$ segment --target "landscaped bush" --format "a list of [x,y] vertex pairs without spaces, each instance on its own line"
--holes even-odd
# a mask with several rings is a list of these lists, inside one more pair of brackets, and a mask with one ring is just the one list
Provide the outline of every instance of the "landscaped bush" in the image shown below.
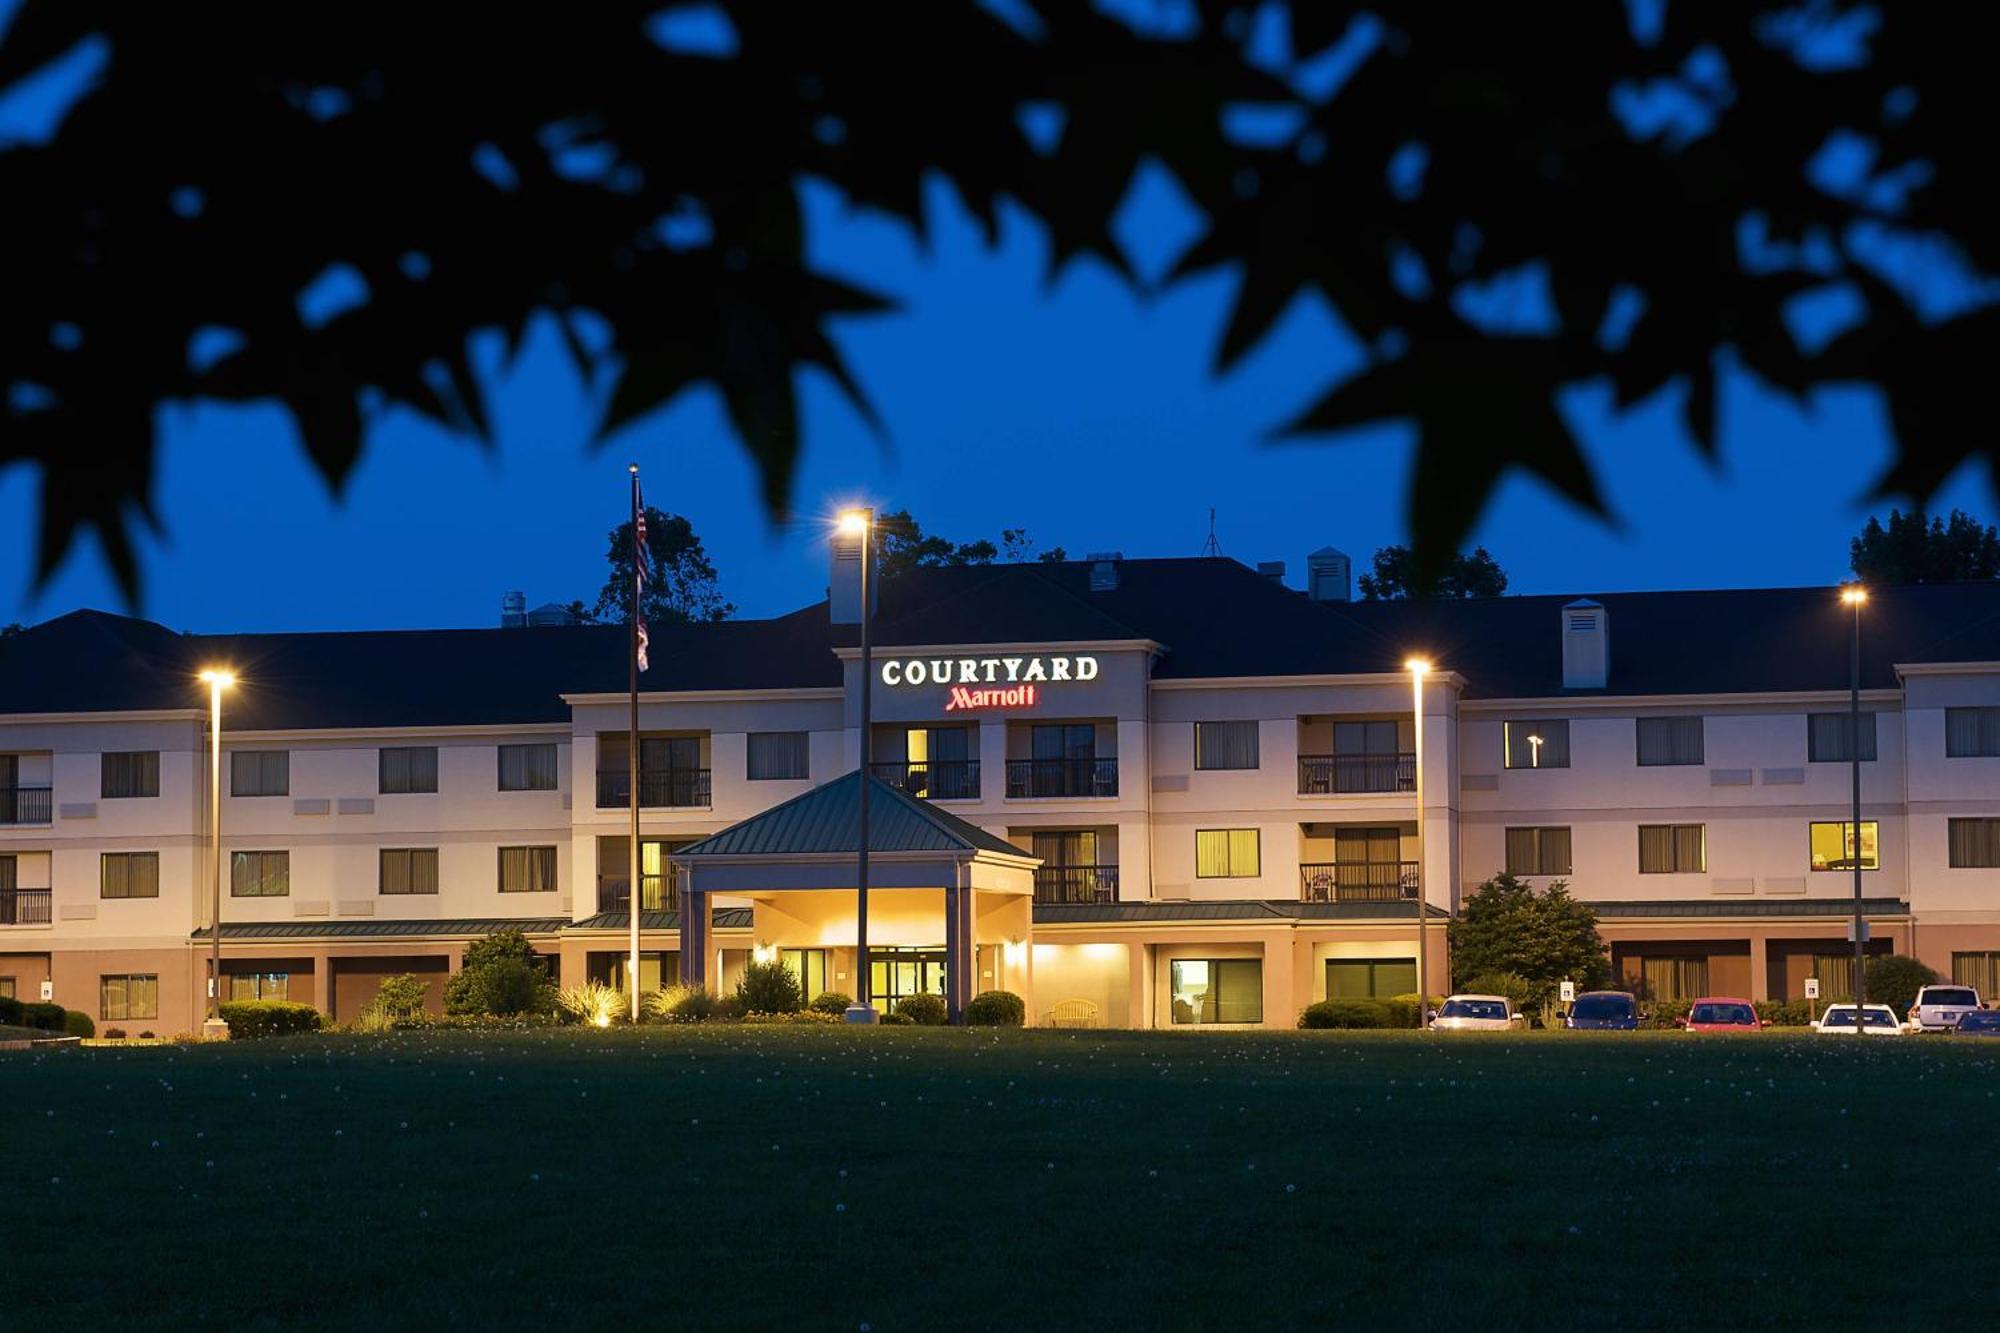
[[53,1032],[65,1031],[66,1012],[60,1004],[40,1002],[27,1002],[22,1005],[21,1023],[25,1026]]
[[838,992],[826,991],[813,998],[808,1007],[813,1011],[838,1017],[843,1014],[854,1003],[851,996]]
[[[1414,993],[1404,993],[1376,1001],[1386,1006],[1389,1028],[1419,1028],[1418,1015],[1419,997]],[[1442,1002],[1442,997],[1434,996],[1430,1000],[1430,1006],[1434,1011]]]
[[370,1004],[387,1017],[394,1018],[406,1016],[424,1009],[429,990],[426,983],[414,974],[407,973],[383,977]]
[[882,1025],[914,1025],[914,1020],[907,1015],[899,1011],[885,1011],[878,1014],[878,1022]]
[[1316,1002],[1306,1007],[1299,1016],[1298,1027],[1305,1029],[1370,1029],[1390,1026],[1390,1009],[1384,1002],[1366,998],[1336,998]]
[[904,997],[899,1001],[898,1010],[916,1025],[931,1026],[945,1025],[948,1017],[946,1002],[940,996],[919,993]]
[[737,983],[735,994],[746,1012],[774,1014],[795,1012],[804,1005],[799,978],[780,961],[749,962]]
[[743,1022],[752,1025],[836,1025],[842,1022],[841,1015],[808,1008],[788,1013],[769,1014],[752,1012],[745,1015]]
[[232,1039],[244,1040],[283,1036],[320,1030],[323,1021],[321,1013],[310,1004],[275,1000],[225,1001],[220,1007],[220,1015],[229,1026]]
[[519,929],[507,928],[466,946],[460,971],[447,979],[444,989],[444,1008],[448,1015],[482,1014],[508,1016],[525,1013],[549,1014],[555,1011],[555,986],[542,959]]
[[80,1011],[67,1011],[64,1016],[63,1031],[69,1036],[79,1038],[92,1038],[95,1034],[95,1024],[90,1016]]
[[557,1027],[566,1021],[566,1017],[554,1011],[523,1013],[510,1015],[480,1014],[440,1015],[421,1010],[391,1022],[390,1027],[397,1031],[522,1031]]
[[622,992],[602,982],[587,981],[580,985],[561,990],[556,998],[561,1009],[578,1020],[591,1026],[604,1027],[629,1016],[629,1003]]
[[9,996],[0,996],[0,1026],[27,1026],[24,1020],[25,1005],[16,998]]
[[1905,1015],[1914,1004],[1919,990],[1924,986],[1938,983],[1941,979],[1936,971],[1916,959],[1902,955],[1887,955],[1868,959],[1864,973],[1867,1002],[1889,1005],[1899,1016]]
[[1512,1001],[1516,1010],[1525,1012],[1539,1004],[1537,985],[1519,974],[1507,972],[1488,972],[1472,978],[1458,988],[1460,993],[1504,996]]
[[107,1028],[102,1035],[105,1040],[125,1040],[127,1035],[124,1029],[117,1028]]
[[1023,1026],[1026,1017],[1025,1003],[1019,995],[1005,990],[992,990],[977,994],[967,1003],[964,1016],[968,1026]]
[[719,1003],[718,997],[704,987],[675,985],[657,990],[647,997],[646,1008],[651,1015],[661,1020],[671,1022],[696,1022],[716,1017]]
[[1812,1019],[1809,1012],[1811,1001],[1802,1000],[1776,1001],[1769,1000],[1756,1002],[1754,1007],[1760,1019],[1774,1026],[1786,1026],[1795,1027],[1807,1025]]
[[1667,999],[1663,1000],[1643,1000],[1640,1005],[1641,1026],[1650,1029],[1669,1029],[1677,1027],[1676,1020],[1688,1016],[1693,1002],[1688,999]]

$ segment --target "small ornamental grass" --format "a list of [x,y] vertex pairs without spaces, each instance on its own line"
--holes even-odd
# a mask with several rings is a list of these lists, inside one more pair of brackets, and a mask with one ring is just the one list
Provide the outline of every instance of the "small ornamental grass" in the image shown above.
[[559,991],[557,1001],[562,1010],[579,1021],[594,1027],[603,1028],[628,1016],[628,1001],[622,992],[602,982],[588,981],[581,984]]

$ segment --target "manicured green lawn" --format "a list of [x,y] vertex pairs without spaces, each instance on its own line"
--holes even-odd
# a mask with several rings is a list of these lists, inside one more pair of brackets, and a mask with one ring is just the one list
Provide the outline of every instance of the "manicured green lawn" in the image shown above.
[[1055,1033],[728,1028],[318,1038],[201,1048],[73,1049],[0,1055],[0,1327],[551,1327],[1020,1328],[1076,1326],[1549,1328],[1986,1327],[1995,1321],[2000,1044],[1951,1039],[1534,1035]]

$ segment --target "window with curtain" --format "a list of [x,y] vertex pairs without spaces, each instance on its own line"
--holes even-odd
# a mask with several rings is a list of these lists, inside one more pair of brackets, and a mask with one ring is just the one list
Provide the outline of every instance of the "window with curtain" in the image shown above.
[[154,798],[159,796],[159,753],[155,751],[107,752],[101,755],[101,799]]
[[17,982],[15,977],[11,975],[0,975],[0,998],[13,999],[17,998]]
[[1948,822],[1948,844],[1949,864],[1950,868],[2000,868],[2000,818],[1950,818]]
[[1031,846],[1033,854],[1041,859],[1045,870],[1081,866],[1093,867],[1098,865],[1098,834],[1091,830],[1071,830],[1067,831],[1038,831],[1031,835]]
[[1258,722],[1251,721],[1195,722],[1195,767],[1200,770],[1254,770],[1260,767]]
[[500,791],[552,791],[557,789],[557,744],[551,743],[504,744],[498,747],[498,786]]
[[1174,960],[1170,965],[1171,1011],[1174,1024],[1255,1023],[1262,1022],[1262,960],[1248,959],[1223,959],[1219,960]]
[[226,973],[230,1001],[289,1000],[289,974],[281,972],[261,972],[257,973]]
[[436,747],[389,747],[378,750],[378,789],[381,794],[437,793],[438,788],[438,751]]
[[1946,708],[1946,757],[2000,757],[2000,707]]
[[1639,826],[1639,872],[1644,873],[1699,873],[1705,871],[1705,826],[1698,824]]
[[1637,748],[1637,763],[1642,766],[1698,765],[1704,763],[1704,718],[1698,717],[1640,718],[1636,720]]
[[231,795],[237,797],[285,796],[289,794],[289,751],[236,751],[231,754]]
[[101,855],[101,897],[107,899],[154,898],[159,897],[159,859],[157,851],[105,853]]
[[1260,873],[1260,830],[1252,829],[1209,829],[1196,831],[1197,878],[1257,877]]
[[503,893],[525,893],[554,891],[557,887],[557,872],[556,847],[550,846],[503,846],[499,850],[499,891]]
[[287,851],[239,851],[231,855],[231,897],[289,896],[289,856]]
[[[1832,713],[1808,714],[1808,762],[1853,762],[1855,755],[1851,741],[1854,718],[1845,712]],[[1877,757],[1877,730],[1876,713],[1860,713],[1859,718],[1859,758],[1865,762],[1875,761]]]
[[1389,998],[1417,993],[1416,963],[1414,958],[1389,959],[1328,959],[1326,965],[1326,997],[1331,999],[1344,998]]
[[1569,723],[1567,719],[1510,720],[1503,724],[1503,760],[1505,768],[1568,768],[1570,764]]
[[1379,755],[1392,756],[1400,753],[1399,726],[1395,720],[1373,720],[1369,721],[1336,721],[1332,728],[1334,753],[1341,756],[1362,755]]
[[380,852],[380,893],[386,895],[436,895],[439,890],[438,850],[434,848],[384,849]]
[[[1856,853],[1852,823],[1847,821],[1814,821],[1809,824],[1809,842],[1810,868],[1815,871],[1853,871]],[[1858,852],[1862,870],[1879,869],[1878,821],[1863,821]]]
[[1970,986],[1978,992],[1982,1000],[1990,1002],[2000,994],[2000,952],[1988,951],[1956,952],[1952,955],[1952,980],[1956,985]]
[[753,732],[748,734],[746,776],[748,780],[800,780],[809,777],[809,736],[805,731],[787,732]]
[[158,974],[109,974],[100,976],[100,1018],[107,1020],[156,1019],[158,1015]]
[[1641,960],[1643,984],[1649,998],[1661,1000],[1685,1000],[1705,997],[1709,992],[1709,960],[1705,957],[1647,956]]
[[1852,999],[1854,993],[1854,960],[1850,953],[1814,955],[1811,975],[1820,982],[1820,1000]]
[[1511,827],[1506,829],[1506,869],[1513,875],[1566,875],[1571,873],[1571,829],[1566,826],[1548,827]]

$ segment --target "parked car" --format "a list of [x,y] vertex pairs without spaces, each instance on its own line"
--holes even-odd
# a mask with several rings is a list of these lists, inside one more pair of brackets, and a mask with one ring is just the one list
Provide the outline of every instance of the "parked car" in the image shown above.
[[1471,1031],[1480,1030],[1509,1031],[1525,1025],[1525,1016],[1516,1012],[1511,1001],[1504,996],[1464,994],[1450,996],[1445,1000],[1431,1026],[1441,1031]]
[[1639,1025],[1639,1013],[1636,997],[1627,991],[1593,991],[1577,996],[1565,1021],[1566,1028],[1581,1030],[1636,1030]]
[[1949,1031],[1953,1035],[2000,1037],[2000,1011],[1983,1009],[1965,1013]]
[[1676,1026],[1691,1032],[1738,1032],[1759,1030],[1766,1025],[1757,1015],[1753,1003],[1747,999],[1732,997],[1703,997],[1693,1001],[1688,1016],[1676,1020]]
[[[1861,1035],[1901,1036],[1906,1030],[1889,1005],[1868,1004],[1861,1006]],[[1857,1022],[1856,1007],[1853,1003],[1830,1004],[1818,1020],[1811,1024],[1814,1030],[1823,1034],[1855,1034]]]
[[1974,988],[1958,985],[1929,985],[1921,988],[1908,1014],[1908,1020],[1913,1030],[1940,1032],[1952,1030],[1965,1015],[1982,1009],[1980,997]]

